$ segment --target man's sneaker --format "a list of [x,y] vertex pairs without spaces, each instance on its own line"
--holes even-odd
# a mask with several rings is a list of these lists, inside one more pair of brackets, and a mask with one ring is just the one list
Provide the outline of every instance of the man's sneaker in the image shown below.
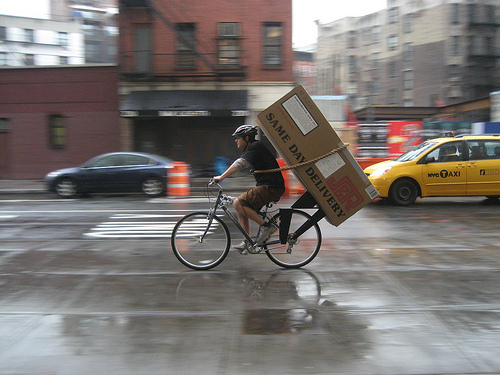
[[247,242],[245,241],[241,241],[240,243],[232,247],[235,249],[239,251],[241,255],[246,255],[248,254],[247,247]]
[[270,236],[278,230],[278,228],[272,224],[270,223],[269,222],[268,226],[264,225],[262,225],[260,229],[260,233],[256,240],[256,244],[261,244],[269,239]]

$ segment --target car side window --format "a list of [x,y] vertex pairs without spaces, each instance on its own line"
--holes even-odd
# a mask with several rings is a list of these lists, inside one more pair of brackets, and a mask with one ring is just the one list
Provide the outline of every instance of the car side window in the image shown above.
[[150,160],[149,158],[138,155],[125,155],[124,158],[123,165],[130,166],[146,165],[150,164]]
[[469,160],[479,160],[496,159],[500,159],[500,141],[477,140],[468,141],[469,156]]
[[490,159],[500,159],[500,140],[498,141],[486,141],[484,142],[484,146],[486,153],[487,158]]
[[94,162],[91,166],[92,167],[109,167],[120,166],[122,161],[122,156],[120,155],[110,155],[102,158]]
[[459,161],[463,160],[462,143],[461,141],[457,142],[450,142],[443,144],[439,146],[433,150],[427,155],[427,159],[434,158],[434,162],[450,162]]

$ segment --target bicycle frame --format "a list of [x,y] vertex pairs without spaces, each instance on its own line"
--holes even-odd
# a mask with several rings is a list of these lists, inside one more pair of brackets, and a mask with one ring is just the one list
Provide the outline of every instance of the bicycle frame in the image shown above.
[[[292,213],[294,208],[313,208],[318,204],[316,202],[310,193],[306,192],[289,208],[280,208],[281,221],[279,231],[279,240],[270,241],[265,243],[265,245],[282,244],[286,244],[288,240],[294,241],[327,215],[324,212],[320,207],[310,220],[306,222],[293,233],[289,234]],[[224,204],[220,204],[223,196],[222,188],[218,183],[217,185],[219,190],[217,196],[214,206],[209,212],[209,225],[199,240],[202,241],[209,229],[218,208],[220,207],[229,218],[236,226],[248,242],[252,247],[256,245],[256,243],[241,225],[237,219]]]

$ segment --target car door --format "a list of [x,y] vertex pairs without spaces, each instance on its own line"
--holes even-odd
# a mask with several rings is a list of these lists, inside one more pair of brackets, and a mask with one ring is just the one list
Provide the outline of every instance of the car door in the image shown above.
[[468,150],[467,175],[467,186],[466,193],[469,195],[500,195],[500,140],[482,140],[471,140],[467,141]]
[[121,154],[112,154],[108,155],[105,155],[101,158],[95,160],[90,164],[85,167],[85,180],[89,191],[94,192],[100,192],[117,191],[116,189],[118,182],[116,178],[117,173],[121,167],[123,158]]
[[123,154],[122,164],[118,171],[114,171],[114,178],[116,185],[116,191],[126,191],[130,192],[139,190],[142,182],[146,176],[150,165],[155,163],[151,159],[143,155],[131,154]]
[[466,191],[467,171],[463,153],[464,145],[463,141],[451,141],[440,145],[428,153],[425,157],[427,161],[423,166],[422,171],[422,178],[423,184],[422,189],[424,195],[433,196],[441,196],[464,195]]

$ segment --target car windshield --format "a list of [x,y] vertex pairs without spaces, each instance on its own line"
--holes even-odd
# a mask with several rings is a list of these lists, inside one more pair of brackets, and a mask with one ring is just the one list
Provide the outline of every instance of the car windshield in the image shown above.
[[438,143],[434,142],[426,141],[417,146],[396,158],[395,161],[404,162],[413,160],[420,156],[432,147]]

